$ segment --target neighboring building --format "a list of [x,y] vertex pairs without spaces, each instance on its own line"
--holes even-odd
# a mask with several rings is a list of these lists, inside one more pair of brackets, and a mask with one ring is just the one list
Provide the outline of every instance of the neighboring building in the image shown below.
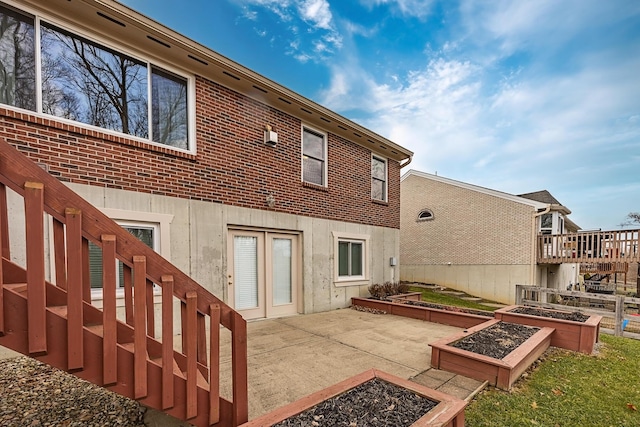
[[[412,152],[112,0],[36,1],[1,0],[0,136],[113,218],[247,318],[269,317],[324,311],[350,305],[350,297],[366,294],[367,285],[399,279],[390,259],[399,257],[400,195],[400,167],[411,159]],[[100,265],[93,263],[92,287],[101,288]],[[11,248],[15,262],[23,262],[24,248]]]
[[566,289],[567,285],[577,283],[579,270],[576,264],[537,265],[536,235],[540,234],[558,234],[577,231],[578,227],[567,217],[571,212],[546,191],[517,196],[430,174],[410,170],[401,177],[401,243],[400,256],[401,280],[438,284],[485,298],[507,303],[515,302],[515,284],[533,284],[541,286]]

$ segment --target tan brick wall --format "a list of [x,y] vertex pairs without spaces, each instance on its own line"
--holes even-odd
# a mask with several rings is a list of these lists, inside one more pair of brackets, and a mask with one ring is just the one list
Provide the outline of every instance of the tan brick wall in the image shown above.
[[[265,199],[270,192],[276,197],[276,205],[271,211],[399,229],[400,201],[400,168],[398,162],[389,160],[388,204],[375,203],[370,196],[371,150],[333,134],[328,134],[328,189],[319,189],[303,185],[301,181],[301,120],[198,76],[196,83],[196,123],[197,155],[181,153],[126,138],[63,123],[33,114],[22,114],[10,109],[0,108],[0,135],[34,160],[48,165],[50,172],[62,181],[212,202],[242,207],[267,210]],[[263,129],[266,124],[272,125],[279,138],[276,148],[267,147],[263,142]]]
[[[450,262],[454,265],[530,265],[532,246],[532,216],[535,208],[498,197],[416,176],[409,176],[401,184],[401,246],[400,251],[401,273],[404,265],[445,265]],[[434,220],[416,222],[418,214],[423,209],[430,209],[434,215]]]

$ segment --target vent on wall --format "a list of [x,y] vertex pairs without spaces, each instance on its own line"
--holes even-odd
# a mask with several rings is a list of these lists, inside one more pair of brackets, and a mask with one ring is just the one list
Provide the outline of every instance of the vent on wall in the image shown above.
[[126,27],[126,25],[122,22],[103,13],[98,11],[97,14],[99,16],[122,27]]

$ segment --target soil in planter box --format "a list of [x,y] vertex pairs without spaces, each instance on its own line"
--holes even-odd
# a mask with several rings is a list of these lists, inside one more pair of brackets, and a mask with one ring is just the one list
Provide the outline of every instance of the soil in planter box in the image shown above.
[[505,322],[499,322],[487,328],[478,331],[449,345],[454,347],[497,359],[502,359],[536,333],[541,328],[527,326]]
[[564,312],[528,307],[518,307],[508,311],[511,313],[523,314],[528,315],[573,321],[585,323],[590,317],[582,313],[576,312]]
[[489,317],[494,317],[494,313],[486,311],[469,309],[456,307],[430,303],[421,301],[415,301],[410,300],[406,301],[394,301],[396,302],[400,302],[404,304],[418,306],[443,310],[462,313],[478,315]]
[[274,425],[280,427],[335,426],[362,427],[366,426],[379,427],[386,426],[403,427],[409,426],[437,405],[438,403],[404,388],[389,383],[379,379],[373,379],[354,388],[340,395],[325,401],[295,416]]

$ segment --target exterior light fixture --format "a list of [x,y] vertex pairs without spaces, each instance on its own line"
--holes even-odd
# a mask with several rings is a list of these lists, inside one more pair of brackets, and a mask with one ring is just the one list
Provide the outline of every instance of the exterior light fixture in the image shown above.
[[271,126],[266,124],[264,134],[264,141],[266,145],[273,147],[275,147],[277,143],[278,137],[277,132],[273,131]]

